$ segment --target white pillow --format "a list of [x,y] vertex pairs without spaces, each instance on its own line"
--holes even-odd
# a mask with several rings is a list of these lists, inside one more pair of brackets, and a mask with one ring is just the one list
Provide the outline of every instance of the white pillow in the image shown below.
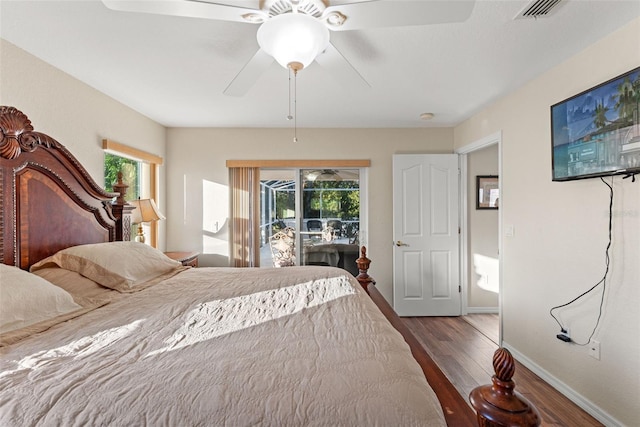
[[137,242],[109,242],[76,246],[65,249],[33,265],[30,271],[36,271],[53,265],[76,272],[90,279],[103,286],[123,292],[131,292],[156,283],[185,269],[180,262],[173,260],[160,251],[145,244]]
[[74,302],[73,297],[65,291],[42,278],[13,266],[0,264],[0,334],[12,331],[63,315],[84,308]]

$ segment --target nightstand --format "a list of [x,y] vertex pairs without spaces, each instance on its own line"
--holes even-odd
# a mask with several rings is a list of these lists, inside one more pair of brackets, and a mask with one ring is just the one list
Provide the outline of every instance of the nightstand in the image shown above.
[[177,261],[181,262],[185,266],[198,267],[198,260],[199,252],[165,252],[164,254],[170,258]]

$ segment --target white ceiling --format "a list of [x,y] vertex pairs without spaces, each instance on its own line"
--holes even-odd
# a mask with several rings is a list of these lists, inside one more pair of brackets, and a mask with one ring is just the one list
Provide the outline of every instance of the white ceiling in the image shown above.
[[[391,127],[406,128],[456,125],[492,102],[532,79],[640,15],[640,0],[564,0],[551,16],[538,19],[513,19],[529,2],[514,0],[491,1],[478,0],[469,19],[462,23],[331,32],[331,41],[369,83],[370,88],[342,85],[339,75],[333,75],[316,63],[299,73],[297,85],[297,127]],[[257,26],[243,23],[114,11],[107,9],[101,1],[19,1],[1,0],[0,5],[0,33],[1,37],[163,125],[174,127],[288,127],[288,71],[274,62],[244,97],[227,97],[222,92],[258,48],[255,37]],[[258,8],[258,0],[217,1]],[[419,114],[430,111],[436,115],[431,121],[420,121]]]

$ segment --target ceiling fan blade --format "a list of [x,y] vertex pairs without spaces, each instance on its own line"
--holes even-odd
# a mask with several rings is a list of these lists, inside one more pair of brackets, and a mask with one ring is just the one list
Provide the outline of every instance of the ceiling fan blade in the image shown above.
[[337,78],[339,82],[349,87],[371,88],[370,84],[365,79],[337,49],[331,42],[328,47],[320,54],[316,58],[316,62],[324,68],[328,70]]
[[273,63],[274,59],[260,48],[253,57],[248,61],[223,92],[226,95],[239,97],[245,95],[248,91],[255,83],[263,72]]
[[109,9],[117,11],[147,13],[164,15],[188,17],[241,22],[248,23],[252,21],[243,17],[243,15],[260,16],[267,20],[268,16],[260,10],[238,7],[230,5],[220,4],[189,0],[165,0],[161,1],[145,0],[102,0],[103,4]]
[[355,30],[380,27],[392,27],[462,22],[469,18],[474,7],[475,0],[373,0],[327,7],[323,13],[323,17],[327,17],[337,12],[347,17],[342,26],[330,26],[332,30],[338,31]]

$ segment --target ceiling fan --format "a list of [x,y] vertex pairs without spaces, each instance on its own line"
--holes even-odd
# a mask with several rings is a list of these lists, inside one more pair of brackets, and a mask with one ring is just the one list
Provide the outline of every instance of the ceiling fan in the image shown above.
[[357,181],[359,178],[359,174],[357,170],[333,169],[319,169],[315,170],[310,170],[305,173],[304,178],[308,181],[312,182],[319,181],[331,181],[340,182],[344,180],[349,181]]
[[[275,59],[286,68],[290,68],[296,73],[314,61],[338,75],[345,84],[369,87],[368,83],[330,42],[329,31],[346,31],[373,28],[451,23],[465,21],[471,14],[476,0],[359,0],[351,2],[343,0],[248,0],[243,3],[257,4],[259,8],[249,8],[207,0],[101,0],[111,10],[148,13],[239,22],[258,26],[257,37],[260,48],[239,72],[223,92],[229,96],[243,96]],[[292,34],[293,28],[308,31],[306,35]],[[309,39],[309,46],[298,43]]]

